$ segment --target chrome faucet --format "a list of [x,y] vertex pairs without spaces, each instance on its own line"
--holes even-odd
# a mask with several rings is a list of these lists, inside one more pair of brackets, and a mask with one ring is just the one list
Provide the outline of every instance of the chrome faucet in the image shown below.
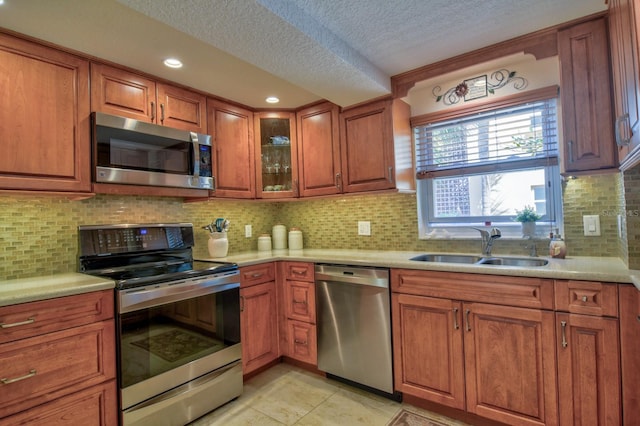
[[501,231],[497,228],[494,227],[489,231],[479,228],[472,228],[480,232],[482,241],[482,254],[485,256],[491,256],[492,245],[493,245],[495,239],[501,238]]

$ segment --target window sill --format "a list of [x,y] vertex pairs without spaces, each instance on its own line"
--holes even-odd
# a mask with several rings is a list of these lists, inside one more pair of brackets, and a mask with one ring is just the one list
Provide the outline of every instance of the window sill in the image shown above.
[[[523,240],[521,224],[517,223],[495,223],[490,226],[467,224],[463,224],[431,225],[426,227],[426,229],[420,229],[419,240],[460,240],[477,239],[481,236],[475,228],[482,229],[489,231],[492,227],[498,228],[501,232],[501,239],[516,240]],[[557,227],[553,224],[548,222],[538,222],[536,232],[534,239],[544,239],[549,240],[549,234]]]

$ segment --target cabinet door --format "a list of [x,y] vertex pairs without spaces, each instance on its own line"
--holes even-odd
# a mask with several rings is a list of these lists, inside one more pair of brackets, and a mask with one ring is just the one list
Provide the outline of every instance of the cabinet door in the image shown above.
[[558,313],[556,323],[558,363],[558,380],[560,425],[584,425],[588,424],[611,425],[620,425],[620,379],[618,323],[616,319],[574,314]]
[[203,134],[207,132],[206,115],[206,96],[185,89],[165,84],[157,83],[157,100],[158,104],[157,109],[158,118],[157,120],[158,124]]
[[0,148],[0,189],[60,191],[89,192],[91,188],[90,157],[89,91],[89,62],[75,56],[0,33]]
[[284,286],[284,301],[285,305],[284,309],[286,318],[316,324],[315,284],[301,281],[294,281],[286,280]]
[[256,153],[256,193],[258,198],[290,198],[299,196],[299,189],[297,159],[297,146],[295,114],[279,112],[262,112],[254,114]]
[[342,113],[340,125],[342,149],[343,192],[353,192],[377,190],[395,188],[394,166],[393,130],[391,101],[380,101],[348,110]]
[[91,63],[91,110],[135,119],[147,122],[156,122],[156,86],[155,81],[136,74],[102,64]]
[[630,425],[636,423],[640,417],[640,378],[640,291],[632,285],[620,285],[619,291],[620,309],[620,331],[622,382],[623,425]]
[[463,341],[460,303],[448,300],[392,293],[392,312],[395,383],[396,390],[427,400],[459,409],[465,409]]
[[207,99],[208,115],[208,133],[213,135],[214,151],[213,165],[215,181],[215,190],[214,195],[218,197],[241,198],[255,198],[255,161],[253,130],[253,112],[213,99]]
[[485,304],[465,303],[462,308],[464,333],[467,411],[511,425],[551,425],[558,423],[554,325],[554,317],[552,312],[530,309]]
[[621,165],[628,154],[640,145],[640,80],[637,22],[640,17],[640,5],[635,0],[609,0],[609,22],[615,110],[615,131]]
[[610,82],[608,42],[605,19],[599,19],[574,26],[558,33],[558,49],[561,71],[561,96],[563,125],[564,165],[564,172],[576,172],[616,167],[616,151],[613,133],[613,115]]
[[241,302],[241,331],[243,372],[245,375],[265,365],[278,358],[279,354],[278,347],[276,288],[274,281],[245,288],[240,290]]
[[338,106],[327,102],[297,112],[298,148],[298,159],[301,197],[337,194],[342,192],[342,179],[341,170],[338,110]]

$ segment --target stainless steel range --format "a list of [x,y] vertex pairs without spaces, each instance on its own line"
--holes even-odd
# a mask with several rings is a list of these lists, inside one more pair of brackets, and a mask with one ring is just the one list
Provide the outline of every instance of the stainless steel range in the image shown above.
[[194,261],[192,255],[194,240],[192,223],[172,224],[132,224],[79,227],[80,249],[80,272],[111,278],[116,281],[118,381],[120,392],[121,423],[125,425],[184,425],[242,394],[242,378],[240,328],[239,273],[237,265],[232,263]]

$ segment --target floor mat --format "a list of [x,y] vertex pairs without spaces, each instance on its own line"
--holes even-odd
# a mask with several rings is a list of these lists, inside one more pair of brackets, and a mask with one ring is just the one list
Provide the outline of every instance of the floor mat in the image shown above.
[[388,423],[388,426],[448,426],[448,425],[439,421],[420,415],[407,411],[403,409]]
[[214,340],[179,330],[172,330],[135,341],[130,343],[147,351],[169,362],[173,362],[210,348],[217,344]]

